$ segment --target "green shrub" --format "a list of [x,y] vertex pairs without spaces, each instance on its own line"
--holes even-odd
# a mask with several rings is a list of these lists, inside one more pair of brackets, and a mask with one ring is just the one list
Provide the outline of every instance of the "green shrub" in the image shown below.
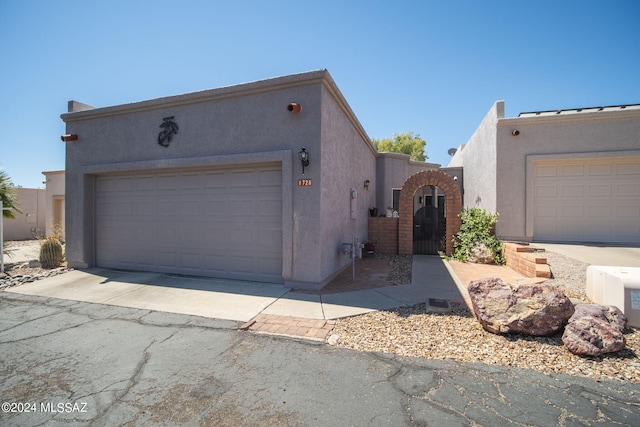
[[51,269],[60,266],[64,258],[63,254],[63,250],[62,246],[60,242],[57,238],[52,237],[42,242],[40,249],[39,259],[40,263],[43,268]]
[[502,243],[495,235],[495,227],[498,217],[497,213],[493,214],[483,209],[475,208],[469,208],[462,211],[460,215],[462,221],[461,228],[454,239],[454,252],[452,258],[461,261],[466,261],[470,250],[476,245],[483,244],[491,250],[496,264],[504,264],[504,259],[502,253]]

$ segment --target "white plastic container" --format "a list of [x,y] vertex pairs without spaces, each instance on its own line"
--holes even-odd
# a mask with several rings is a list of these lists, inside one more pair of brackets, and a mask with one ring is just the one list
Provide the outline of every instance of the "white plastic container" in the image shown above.
[[640,327],[640,268],[636,267],[589,266],[587,269],[587,279],[586,290],[587,296],[592,302],[604,305],[612,305],[618,307],[627,317],[629,326]]

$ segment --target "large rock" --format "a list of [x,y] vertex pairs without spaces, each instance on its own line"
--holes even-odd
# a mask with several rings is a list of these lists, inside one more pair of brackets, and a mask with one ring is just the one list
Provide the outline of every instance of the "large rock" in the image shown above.
[[577,304],[573,315],[569,320],[562,337],[563,344],[574,354],[588,356],[599,356],[606,353],[614,352],[624,349],[627,344],[623,333],[627,320],[624,314],[616,307],[597,304]]
[[467,252],[467,262],[483,264],[495,264],[495,257],[493,252],[486,244],[478,242],[474,244]]
[[497,278],[488,278],[470,282],[468,290],[476,317],[485,329],[494,333],[519,333],[540,336],[550,335],[556,333],[563,327],[574,312],[573,304],[563,293],[553,287],[542,284],[510,285]]

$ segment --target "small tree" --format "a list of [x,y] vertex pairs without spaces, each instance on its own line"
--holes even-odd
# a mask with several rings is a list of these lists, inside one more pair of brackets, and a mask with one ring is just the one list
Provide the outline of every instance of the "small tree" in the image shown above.
[[372,139],[372,142],[375,148],[380,152],[389,152],[400,153],[410,155],[411,160],[420,161],[425,161],[428,157],[424,151],[427,142],[421,138],[420,135],[409,131],[399,134],[394,133],[392,138],[378,139]]
[[475,208],[469,208],[462,211],[460,215],[462,221],[460,230],[455,237],[454,242],[454,252],[452,258],[461,261],[467,261],[470,252],[479,245],[484,245],[490,250],[493,256],[493,260],[498,264],[504,264],[504,259],[502,253],[502,242],[495,235],[495,227],[498,218],[498,214],[491,213],[483,209]]
[[15,188],[8,175],[5,171],[0,171],[0,200],[2,200],[3,208],[10,208],[2,211],[3,217],[9,219],[15,219],[15,212],[21,213],[18,207],[18,202],[16,193]]

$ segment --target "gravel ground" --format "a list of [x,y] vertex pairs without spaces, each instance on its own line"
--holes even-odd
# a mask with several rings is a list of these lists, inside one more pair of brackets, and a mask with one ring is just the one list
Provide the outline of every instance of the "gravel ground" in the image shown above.
[[[614,354],[597,357],[581,357],[570,353],[562,343],[560,334],[548,337],[534,337],[522,335],[497,335],[485,331],[466,306],[454,306],[453,312],[445,314],[428,312],[425,303],[389,311],[381,311],[339,320],[333,332],[339,335],[337,346],[362,351],[378,352],[433,359],[443,359],[526,368],[549,374],[558,373],[583,376],[596,380],[619,380],[640,383],[640,329],[628,328],[625,332],[627,348]],[[546,252],[553,276],[547,283],[560,287],[569,297],[588,302],[586,295],[586,264],[556,253]],[[405,284],[410,282],[410,270],[404,273]],[[399,270],[391,274],[403,275]],[[404,264],[397,262],[397,268]]]
[[12,256],[5,257],[5,273],[0,273],[0,290],[4,289],[8,287],[16,286],[64,273],[73,270],[68,268],[66,262],[63,262],[60,267],[53,269],[45,269],[41,267],[39,262],[34,260],[38,258],[39,252],[40,242],[36,240],[27,240],[25,241],[9,241],[5,242],[5,247],[10,253],[12,249],[21,248],[28,248],[28,258],[33,260],[26,262],[12,262]]

